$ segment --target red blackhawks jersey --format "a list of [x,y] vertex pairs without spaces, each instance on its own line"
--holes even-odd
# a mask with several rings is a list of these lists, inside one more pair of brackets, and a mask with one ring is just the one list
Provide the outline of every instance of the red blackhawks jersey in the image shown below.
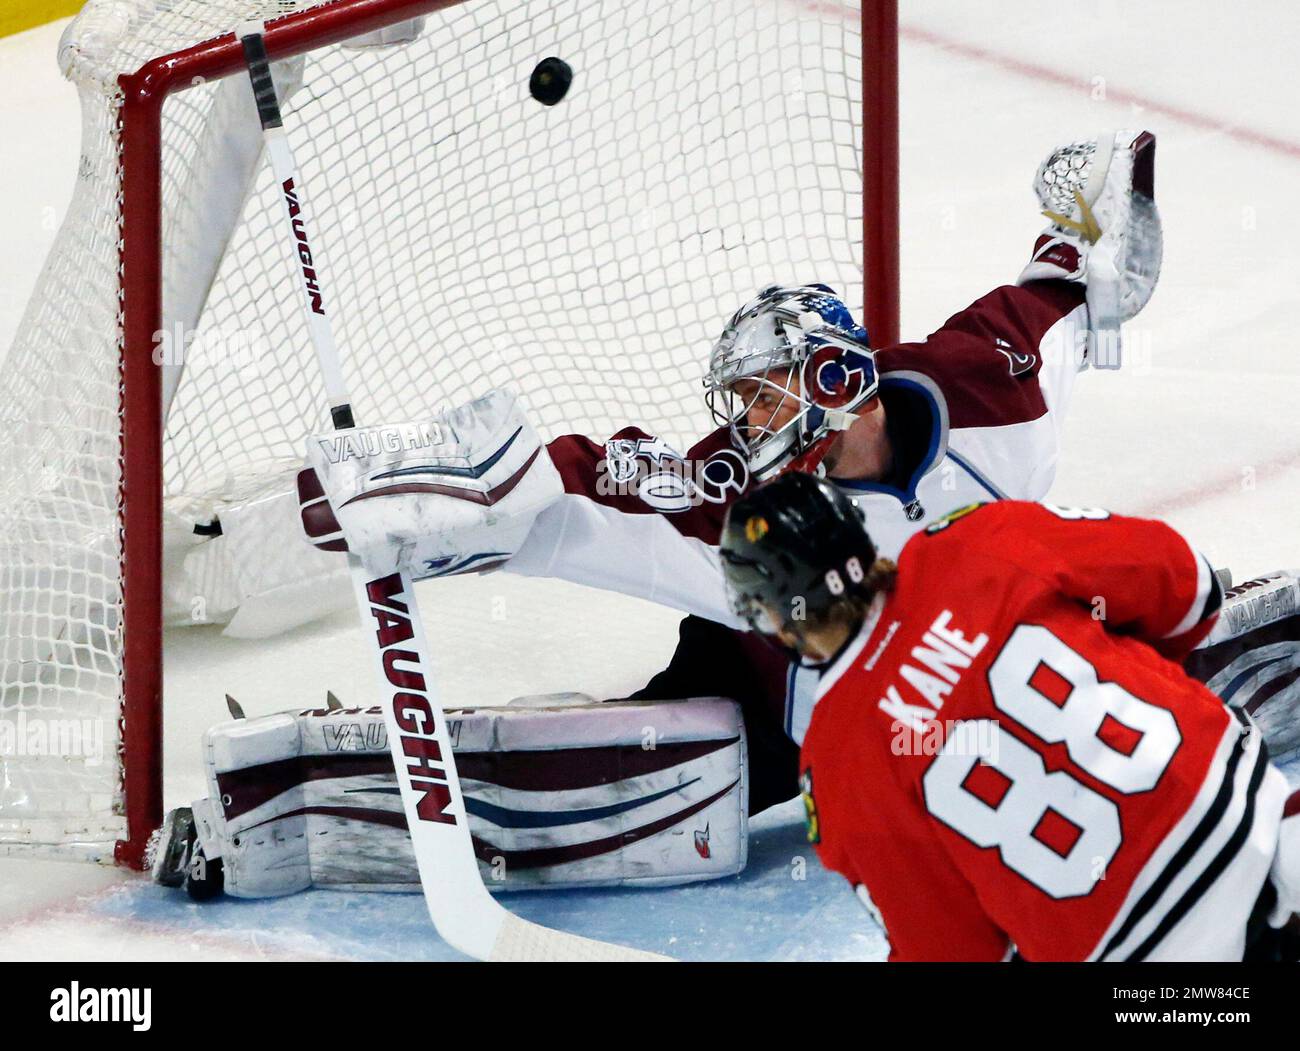
[[[1267,804],[1256,799],[1269,763],[1257,738],[1207,689],[1177,665],[1212,626],[1220,592],[1209,565],[1174,530],[1158,522],[1010,501],[958,511],[911,540],[900,554],[896,590],[878,598],[861,630],[825,671],[802,749],[801,768],[811,836],[825,865],[845,875],[877,912],[897,960],[1001,960],[1013,950],[1030,960],[1142,959],[1150,955],[1227,867],[1248,836],[1275,834],[1282,798],[1272,780]],[[1246,914],[1263,883],[1233,894]]]

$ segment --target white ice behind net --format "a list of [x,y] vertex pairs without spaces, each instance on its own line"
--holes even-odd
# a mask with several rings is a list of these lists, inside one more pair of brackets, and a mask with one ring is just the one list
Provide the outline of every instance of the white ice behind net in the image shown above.
[[[861,56],[857,5],[786,0],[472,0],[430,15],[414,42],[377,50],[326,47],[276,71],[288,94],[284,115],[310,202],[327,299],[359,420],[403,420],[505,384],[517,389],[544,436],[577,431],[600,440],[634,423],[684,448],[711,428],[699,383],[709,348],[726,316],[764,284],[826,281],[861,309]],[[35,754],[0,737],[0,844],[108,843],[121,832],[116,736],[120,685],[118,451],[119,296],[115,74],[233,27],[246,16],[269,18],[312,4],[218,0],[93,0],[101,17],[83,44],[65,51],[84,98],[83,158],[77,196],[0,379],[0,726],[84,721],[104,737],[102,755]],[[325,425],[325,399],[305,333],[272,178],[261,162],[224,258],[214,240],[213,202],[231,194],[222,128],[252,115],[228,106],[231,86],[201,85],[173,97],[164,108],[164,306],[171,339],[208,264],[220,264],[167,421],[165,488],[170,496],[207,490],[299,458],[306,434]],[[559,106],[543,107],[527,91],[533,66],[553,54],[573,67],[573,85]]]

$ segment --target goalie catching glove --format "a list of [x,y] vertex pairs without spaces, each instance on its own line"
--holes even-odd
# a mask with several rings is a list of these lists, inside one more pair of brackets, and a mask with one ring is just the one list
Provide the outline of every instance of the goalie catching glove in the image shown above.
[[525,540],[536,516],[563,493],[560,477],[543,445],[511,394],[499,389],[466,404],[423,421],[344,429],[314,436],[308,443],[308,466],[297,476],[302,525],[309,540],[321,550],[354,552],[373,576],[405,570],[416,579],[489,569],[508,560]]

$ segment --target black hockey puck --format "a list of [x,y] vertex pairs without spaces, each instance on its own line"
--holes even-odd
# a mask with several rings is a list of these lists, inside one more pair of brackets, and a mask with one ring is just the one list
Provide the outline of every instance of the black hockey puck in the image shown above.
[[547,57],[538,63],[530,78],[529,89],[533,98],[547,106],[554,106],[564,98],[572,82],[573,73],[571,67],[559,57]]

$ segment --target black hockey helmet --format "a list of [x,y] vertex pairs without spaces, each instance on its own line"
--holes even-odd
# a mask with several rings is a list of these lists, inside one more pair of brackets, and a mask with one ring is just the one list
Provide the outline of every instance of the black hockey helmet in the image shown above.
[[761,633],[775,634],[784,627],[798,635],[798,621],[819,619],[844,598],[870,599],[872,591],[868,576],[877,554],[858,508],[836,485],[807,473],[790,472],[742,496],[729,508],[722,532],[720,552],[733,611]]

